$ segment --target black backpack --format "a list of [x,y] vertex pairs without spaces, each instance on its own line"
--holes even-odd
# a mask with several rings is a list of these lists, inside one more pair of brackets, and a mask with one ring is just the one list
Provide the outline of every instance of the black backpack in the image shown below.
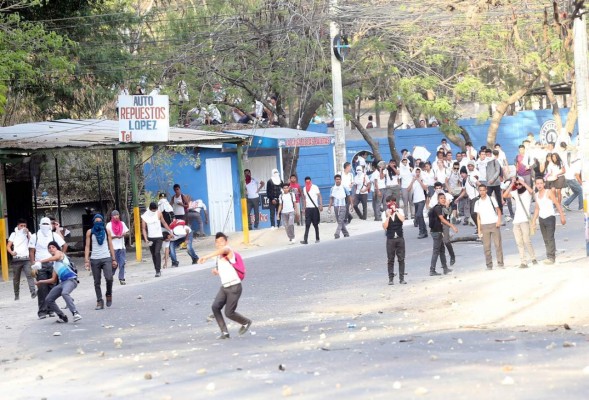
[[172,223],[172,221],[174,218],[174,212],[164,211],[163,210],[162,215],[164,219],[168,225]]
[[434,211],[435,207],[438,207],[438,205],[437,205],[429,209],[427,216],[428,214],[428,224],[430,229],[432,229],[436,227],[437,223],[436,221],[438,218],[435,213]]

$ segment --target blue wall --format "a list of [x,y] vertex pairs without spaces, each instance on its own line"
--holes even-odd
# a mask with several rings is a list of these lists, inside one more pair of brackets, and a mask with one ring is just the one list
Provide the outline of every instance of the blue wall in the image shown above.
[[314,147],[300,147],[299,152],[299,158],[297,164],[297,175],[299,183],[303,188],[304,184],[304,178],[307,176],[311,177],[314,184],[318,186],[321,192],[323,203],[328,205],[330,189],[333,185],[333,179],[334,157],[333,146],[318,146]]
[[[536,140],[540,140],[538,133],[543,123],[553,119],[551,110],[537,110],[535,111],[523,111],[514,116],[503,117],[499,126],[496,142],[500,144],[507,157],[508,161],[512,163],[518,151],[518,146],[526,139],[529,132],[534,133]],[[431,154],[430,161],[434,160],[436,148],[445,136],[438,128],[418,128],[414,129],[396,131],[396,147],[399,152],[405,147],[411,152],[414,146],[425,146]],[[478,150],[482,145],[486,145],[488,129],[491,121],[480,123],[475,119],[465,119],[459,121],[459,125],[463,127],[470,135],[474,147]],[[346,141],[347,159],[351,160],[354,155],[360,151],[370,151],[368,144],[363,140]],[[388,161],[391,157],[387,138],[380,138],[375,140],[379,143],[379,149],[384,160]],[[564,125],[569,110],[564,108],[560,113]],[[461,149],[448,141],[454,154]],[[578,132],[576,127],[572,137],[574,138]]]
[[[154,165],[150,163],[145,164],[144,172],[146,177],[145,190],[151,192],[155,197],[159,191],[165,191],[168,196],[168,201],[173,194],[173,184],[178,183],[181,187],[183,193],[189,195],[193,199],[202,199],[205,203],[208,209],[210,205],[208,195],[206,161],[208,158],[231,157],[231,171],[214,171],[220,174],[231,173],[233,184],[233,203],[235,218],[235,226],[237,231],[242,230],[242,226],[240,210],[240,193],[238,168],[236,152],[229,152],[221,153],[221,149],[199,148],[195,151],[200,152],[201,166],[198,170],[193,164],[187,165],[186,161],[182,161],[184,154],[174,154],[172,157],[172,166],[167,168],[172,169],[171,180],[169,180],[163,172],[161,166],[154,169]],[[205,232],[210,235],[210,226],[204,225]]]

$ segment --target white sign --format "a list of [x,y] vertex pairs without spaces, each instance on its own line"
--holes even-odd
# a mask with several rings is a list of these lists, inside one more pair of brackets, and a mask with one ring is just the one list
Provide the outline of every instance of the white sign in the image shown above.
[[426,162],[431,154],[425,147],[421,146],[415,146],[413,150],[413,158],[423,160],[421,161]]
[[120,95],[118,99],[119,125],[119,138],[120,142],[167,142],[169,139],[169,100],[167,95]]

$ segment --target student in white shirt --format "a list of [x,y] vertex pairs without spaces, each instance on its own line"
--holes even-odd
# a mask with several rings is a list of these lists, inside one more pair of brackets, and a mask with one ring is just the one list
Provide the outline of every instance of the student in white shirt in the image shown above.
[[314,226],[316,239],[315,243],[320,243],[319,231],[320,213],[323,209],[321,192],[317,186],[312,183],[311,178],[307,176],[305,179],[305,186],[303,189],[303,208],[305,215],[305,230],[304,239],[300,244],[308,244],[308,235],[311,224]]
[[8,252],[12,257],[11,265],[13,269],[13,284],[15,299],[15,301],[19,300],[20,284],[21,272],[24,272],[30,290],[31,298],[35,298],[36,294],[35,281],[31,273],[31,265],[29,255],[29,240],[31,235],[27,228],[27,221],[21,218],[17,222],[17,226],[8,238],[7,248]]
[[500,228],[502,222],[501,215],[501,211],[494,197],[487,195],[487,186],[481,183],[478,188],[480,197],[476,202],[474,207],[474,211],[477,215],[478,234],[483,243],[487,269],[489,270],[493,269],[493,262],[491,248],[491,240],[493,240],[497,259],[498,267],[503,269],[504,265]]
[[[516,207],[513,220],[513,233],[517,245],[520,258],[520,268],[528,268],[528,261],[537,264],[535,253],[531,241],[531,229],[532,231],[530,208],[533,193],[533,189],[526,183],[524,178],[517,176],[513,184],[508,186],[503,192],[502,196],[505,200],[509,198],[514,199]],[[527,250],[529,258],[525,255]]]
[[294,220],[295,216],[296,198],[294,193],[290,191],[290,182],[284,182],[282,186],[282,192],[279,197],[278,217],[277,215],[278,220],[282,222],[282,224],[285,228],[288,239],[290,244],[295,244]]

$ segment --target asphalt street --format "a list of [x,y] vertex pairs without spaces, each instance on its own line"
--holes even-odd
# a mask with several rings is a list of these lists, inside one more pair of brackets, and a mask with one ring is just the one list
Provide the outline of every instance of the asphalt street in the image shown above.
[[[589,392],[589,313],[586,306],[588,267],[582,230],[582,214],[570,214],[568,226],[557,226],[558,264],[553,266],[540,265],[524,270],[516,268],[519,262],[509,223],[502,230],[507,269],[485,270],[482,244],[474,242],[455,243],[457,262],[450,276],[428,277],[432,238],[417,240],[417,228],[405,226],[407,253],[407,285],[387,285],[385,241],[382,230],[317,244],[286,246],[273,253],[244,258],[248,270],[238,311],[253,320],[251,331],[239,337],[237,324],[229,324],[231,340],[216,340],[219,332],[215,322],[208,320],[210,305],[219,287],[218,278],[211,275],[212,261],[202,268],[183,266],[174,273],[136,285],[115,286],[113,307],[94,312],[94,299],[85,295],[75,301],[84,318],[80,323],[56,324],[52,320],[32,321],[19,333],[17,357],[2,360],[1,398],[6,399],[239,399],[273,399],[287,397],[310,399],[388,399],[392,398],[473,399],[586,399]],[[533,238],[539,261],[545,259],[540,233]],[[321,224],[323,237],[332,236],[333,225]],[[2,310],[2,318],[10,318],[8,310]],[[460,231],[471,234],[471,226]],[[283,230],[273,232],[282,239]],[[85,272],[80,279],[91,281]],[[211,249],[200,249],[201,255]]]

